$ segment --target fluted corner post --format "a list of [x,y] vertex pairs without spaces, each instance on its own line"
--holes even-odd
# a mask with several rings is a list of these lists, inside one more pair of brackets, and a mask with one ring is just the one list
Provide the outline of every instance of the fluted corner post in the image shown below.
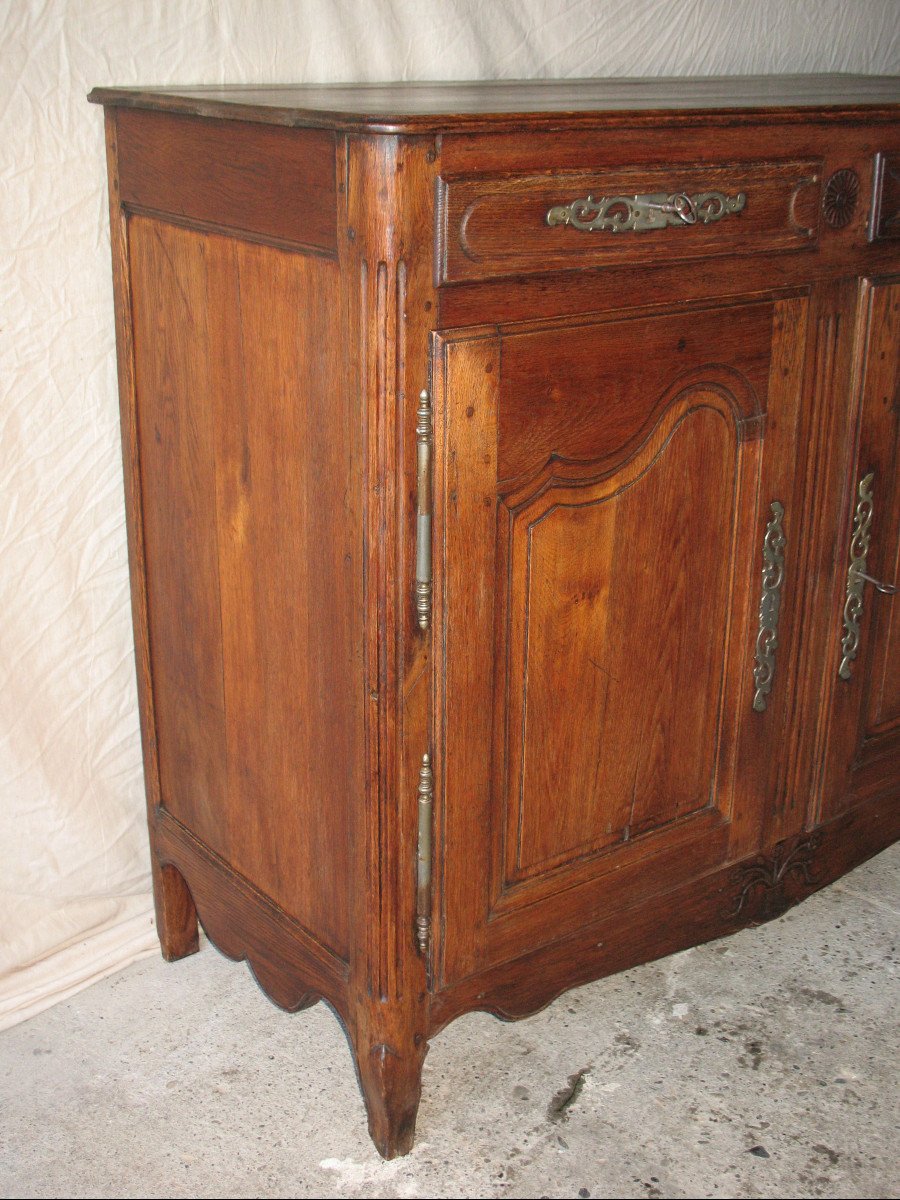
[[438,165],[434,137],[355,132],[347,135],[340,149],[338,194],[344,197],[339,244],[348,394],[358,406],[362,443],[358,460],[363,566],[360,606],[365,626],[360,659],[365,778],[349,836],[352,876],[348,1030],[354,1051],[374,1142],[385,1158],[405,1153],[411,1148],[429,1028],[427,971],[417,943],[417,789],[423,751],[431,745],[430,639],[422,637],[416,590],[419,527],[427,527],[421,546],[431,552],[429,489],[417,486],[430,480],[432,437],[431,407],[419,395],[429,385],[429,341],[437,311],[432,238]]

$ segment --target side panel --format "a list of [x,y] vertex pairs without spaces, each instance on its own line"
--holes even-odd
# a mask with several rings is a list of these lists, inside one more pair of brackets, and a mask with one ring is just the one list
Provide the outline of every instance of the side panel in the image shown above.
[[358,636],[360,613],[359,517],[353,503],[338,350],[340,308],[338,266],[333,261],[186,229],[137,215],[129,221],[137,416],[151,657],[162,808],[326,948],[344,959],[348,956],[349,807],[362,792]]

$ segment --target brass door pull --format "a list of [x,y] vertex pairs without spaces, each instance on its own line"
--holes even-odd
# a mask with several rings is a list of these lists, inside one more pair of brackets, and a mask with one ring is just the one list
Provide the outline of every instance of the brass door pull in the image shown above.
[[872,584],[878,592],[887,595],[896,595],[900,589],[897,585],[887,584],[878,580],[871,576],[861,571],[856,571],[856,577]]
[[778,644],[778,630],[781,602],[781,590],[784,579],[784,550],[786,543],[783,527],[784,507],[777,499],[770,504],[771,517],[766,527],[762,548],[763,562],[759,620],[753,676],[756,687],[752,707],[757,712],[765,711],[775,672],[775,654]]
[[740,213],[746,205],[746,194],[742,192],[730,197],[721,191],[713,190],[690,195],[685,192],[606,196],[595,199],[590,195],[567,204],[551,207],[546,214],[546,223],[550,226],[567,225],[580,231],[638,232],[662,229],[671,226],[702,224],[709,225],[730,214]]
[[864,609],[863,598],[865,582],[871,583],[879,593],[892,596],[900,591],[896,585],[884,583],[869,575],[866,571],[874,508],[874,497],[873,493],[874,471],[869,471],[859,482],[857,493],[858,497],[850,543],[850,561],[847,574],[846,593],[843,615],[842,657],[838,671],[839,678],[850,681],[852,674],[852,664],[858,655],[860,642],[860,624]]

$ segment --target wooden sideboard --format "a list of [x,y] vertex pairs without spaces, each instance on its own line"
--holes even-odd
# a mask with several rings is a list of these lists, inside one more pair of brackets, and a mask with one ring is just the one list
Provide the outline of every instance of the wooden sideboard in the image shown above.
[[900,830],[900,503],[900,81],[836,76],[707,80],[94,91],[106,114],[121,404],[136,649],[158,930],[167,959],[196,950],[199,921],[224,954],[248,961],[264,992],[289,1011],[327,999],[345,1024],[356,1058],[373,1140],[385,1157],[410,1150],[428,1040],[457,1015],[480,1008],[510,1019],[534,1012],[567,988],[773,917],[895,840]]

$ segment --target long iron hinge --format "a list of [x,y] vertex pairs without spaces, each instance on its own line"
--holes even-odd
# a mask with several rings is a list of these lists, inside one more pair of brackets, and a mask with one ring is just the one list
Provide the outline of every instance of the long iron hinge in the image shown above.
[[416,426],[417,448],[417,512],[416,535],[416,577],[415,584],[417,619],[420,628],[426,632],[430,626],[432,609],[432,473],[433,414],[430,395],[426,389],[420,393]]
[[417,890],[416,911],[416,940],[419,951],[424,955],[428,953],[431,930],[432,841],[433,802],[434,786],[430,754],[426,753],[423,757],[419,773],[418,796]]

